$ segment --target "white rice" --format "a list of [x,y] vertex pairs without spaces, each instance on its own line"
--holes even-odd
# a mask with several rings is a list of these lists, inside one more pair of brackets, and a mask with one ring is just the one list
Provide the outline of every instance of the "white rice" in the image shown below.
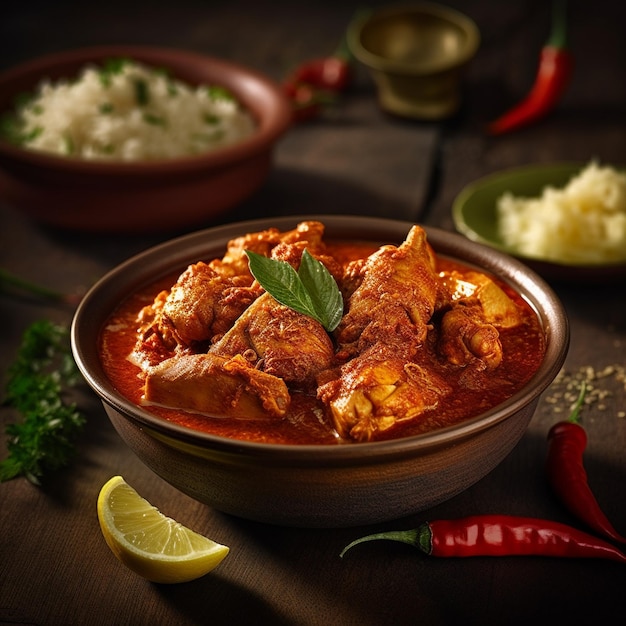
[[626,175],[610,167],[602,167],[592,161],[562,189],[547,186],[538,198],[515,197],[512,193],[505,193],[497,200],[497,209],[499,233],[504,243],[519,253],[529,257],[574,264],[593,264],[626,261]]
[[22,136],[30,138],[22,143],[26,148],[86,159],[125,161],[165,159],[201,153],[238,142],[253,133],[255,124],[250,114],[231,96],[224,96],[223,90],[203,86],[193,87],[139,63],[126,61],[118,72],[106,74],[108,81],[102,80],[102,69],[95,66],[85,67],[76,81],[42,82],[34,99],[17,114]]

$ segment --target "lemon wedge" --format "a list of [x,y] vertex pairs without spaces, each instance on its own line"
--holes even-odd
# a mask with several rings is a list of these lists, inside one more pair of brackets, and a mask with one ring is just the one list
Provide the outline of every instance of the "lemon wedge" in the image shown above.
[[118,559],[130,569],[150,581],[160,583],[177,583],[190,581],[205,575],[219,565],[229,552],[229,548],[204,537],[163,514],[135,491],[121,476],[113,476],[100,490],[97,505],[99,523],[106,542]]

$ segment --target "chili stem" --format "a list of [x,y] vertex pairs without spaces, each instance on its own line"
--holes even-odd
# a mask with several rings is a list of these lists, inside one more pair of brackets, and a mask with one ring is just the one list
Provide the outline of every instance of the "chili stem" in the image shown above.
[[342,559],[346,552],[356,545],[364,542],[378,540],[389,540],[404,543],[416,547],[425,552],[429,552],[430,538],[430,532],[427,524],[422,524],[416,528],[407,530],[389,531],[372,534],[356,539],[349,544],[341,551],[340,556]]
[[577,399],[569,416],[568,421],[572,423],[578,423],[580,418],[580,412],[582,408],[587,389],[586,381],[582,381],[579,394]]
[[552,6],[552,25],[550,35],[546,45],[548,45],[559,49],[563,49],[567,47],[567,0],[554,0]]

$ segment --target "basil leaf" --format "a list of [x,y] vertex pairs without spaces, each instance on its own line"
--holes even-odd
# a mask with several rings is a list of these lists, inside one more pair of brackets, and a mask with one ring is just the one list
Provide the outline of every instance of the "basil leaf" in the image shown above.
[[272,259],[246,250],[252,275],[266,291],[280,303],[319,322],[329,332],[335,329],[340,322],[343,311],[343,302],[341,294],[333,278],[325,267],[305,250],[301,261],[300,272],[296,272],[289,263]]
[[294,269],[289,263],[278,261],[250,251],[246,250],[249,261],[250,271],[259,284],[279,302],[286,306],[320,321],[316,315],[315,308],[307,291]]
[[328,331],[332,332],[340,323],[343,313],[343,298],[334,279],[326,267],[316,259],[305,249],[303,253],[298,274],[313,303],[317,318]]

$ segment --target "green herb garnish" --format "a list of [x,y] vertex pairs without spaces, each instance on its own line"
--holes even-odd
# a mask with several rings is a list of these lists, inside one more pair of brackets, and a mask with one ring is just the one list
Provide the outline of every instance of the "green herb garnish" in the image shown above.
[[32,91],[27,91],[25,92],[21,92],[16,95],[14,99],[14,108],[18,110],[25,109],[31,107],[38,114],[42,113],[41,105],[33,104],[37,99],[36,94]]
[[37,126],[27,133],[22,134],[20,141],[22,143],[28,143],[35,140],[38,136],[39,137],[44,131],[43,127]]
[[105,87],[109,87],[111,84],[111,78],[116,75],[120,74],[131,61],[123,58],[112,58],[106,60],[98,73],[101,83]]
[[226,88],[221,86],[213,85],[205,87],[210,97],[214,100],[220,100],[235,101],[235,96]]
[[22,475],[35,484],[39,485],[44,474],[68,465],[75,451],[74,440],[82,428],[85,420],[74,404],[65,402],[63,393],[79,380],[79,374],[71,353],[68,329],[48,321],[39,321],[31,325],[24,333],[16,359],[9,369],[3,405],[16,409],[23,417],[22,423],[10,424],[6,426],[8,457],[0,463],[0,482]]
[[166,122],[165,118],[156,115],[152,113],[144,113],[142,117],[145,123],[154,126],[166,127]]
[[68,135],[67,135],[63,137],[65,148],[65,153],[68,155],[73,155],[75,152],[75,145],[72,137]]
[[214,125],[218,124],[220,120],[218,116],[213,114],[205,113],[203,116],[203,121],[208,125]]
[[27,132],[24,129],[24,124],[16,115],[8,114],[0,118],[0,137],[9,142],[15,145],[23,145],[32,141],[38,137],[43,132],[43,128],[38,126]]
[[251,273],[261,286],[280,303],[296,311],[307,315],[321,323],[328,332],[332,332],[340,323],[343,313],[343,300],[342,295],[334,279],[325,266],[315,258],[305,249],[302,255],[301,263],[297,273],[288,262],[278,261],[246,250]]
[[133,84],[135,92],[135,97],[136,101],[139,106],[144,106],[148,104],[150,100],[150,96],[149,89],[148,85],[146,81],[142,79],[134,79]]

